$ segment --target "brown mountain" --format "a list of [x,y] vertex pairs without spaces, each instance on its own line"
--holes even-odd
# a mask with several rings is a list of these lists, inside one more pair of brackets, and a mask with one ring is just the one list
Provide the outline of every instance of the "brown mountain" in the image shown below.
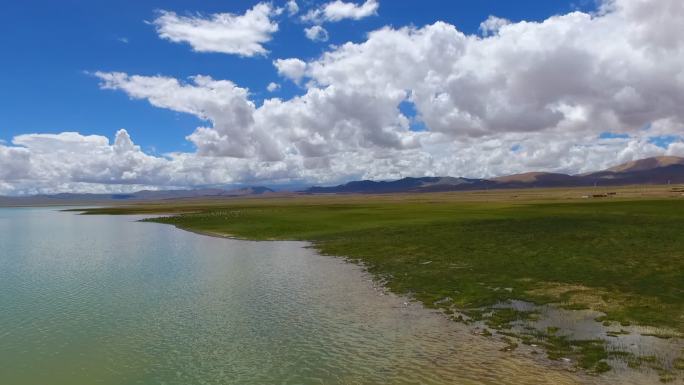
[[579,183],[578,177],[560,173],[536,172],[529,172],[527,173],[517,174],[500,177],[492,179],[498,186],[513,187],[526,187],[530,186],[539,187],[560,187],[569,185]]
[[550,187],[613,186],[627,185],[684,183],[684,158],[667,156],[636,160],[601,171],[584,174],[574,175],[544,172],[531,172],[498,177],[491,179],[472,179],[445,177],[415,178],[406,178],[394,181],[356,181],[337,186],[325,187],[312,187],[302,192],[311,194],[328,193],[362,193],[426,192],[439,191],[457,191],[487,189]]
[[582,179],[598,185],[609,185],[613,186],[620,185],[643,184],[661,184],[684,183],[684,158],[669,156],[662,156],[642,159],[625,163],[606,170],[582,175]]
[[658,157],[654,157],[637,160],[629,162],[607,169],[606,171],[618,173],[645,171],[675,165],[684,165],[684,158],[673,156],[662,156]]

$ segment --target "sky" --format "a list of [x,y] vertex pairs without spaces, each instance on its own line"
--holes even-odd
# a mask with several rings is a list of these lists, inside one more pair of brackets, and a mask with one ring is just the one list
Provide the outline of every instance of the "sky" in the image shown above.
[[585,172],[648,156],[684,154],[684,33],[684,2],[677,0],[525,0],[521,1],[477,0],[443,1],[439,0],[149,1],[140,2],[27,0],[3,5],[0,17],[0,195],[66,192],[125,192],[134,190],[259,185],[282,187],[334,184],[356,179],[394,179],[409,176],[449,176],[486,177],[530,171]]

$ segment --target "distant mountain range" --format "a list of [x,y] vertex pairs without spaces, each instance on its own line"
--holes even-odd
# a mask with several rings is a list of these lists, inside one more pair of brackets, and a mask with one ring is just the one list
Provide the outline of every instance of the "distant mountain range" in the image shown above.
[[65,193],[50,195],[41,195],[10,197],[6,197],[0,196],[0,206],[41,205],[50,205],[97,204],[129,203],[152,201],[183,199],[212,198],[231,197],[239,197],[269,194],[274,193],[274,190],[266,187],[258,186],[230,190],[222,189],[203,189],[181,190],[161,190],[157,191],[147,190],[140,191],[128,194],[83,194]]
[[[305,194],[371,194],[413,192],[436,192],[515,188],[552,187],[608,186],[660,184],[684,184],[684,158],[669,156],[642,159],[626,163],[601,171],[575,175],[541,172],[531,172],[488,179],[473,179],[457,177],[409,177],[392,181],[354,181],[331,187],[311,187],[298,193]],[[128,194],[77,194],[67,193],[51,195],[40,195],[16,197],[0,197],[0,206],[45,205],[71,205],[82,204],[86,205],[126,203],[181,199],[203,199],[255,196],[276,193],[272,189],[260,186],[228,190],[221,189],[168,190],[154,191],[146,190]]]
[[333,187],[312,187],[302,192],[312,194],[373,193],[419,192],[458,191],[489,189],[547,187],[615,186],[627,185],[650,184],[684,183],[684,158],[667,156],[642,159],[626,163],[601,171],[584,174],[572,175],[558,173],[534,172],[504,176],[490,179],[476,179],[445,177],[425,177],[413,178],[409,177],[393,181],[355,181]]
[[358,181],[354,181],[341,185],[329,187],[311,187],[303,191],[305,193],[314,194],[337,193],[378,193],[409,192],[413,191],[420,192],[452,191],[483,188],[494,185],[494,182],[484,179],[475,179],[448,177],[409,177],[392,181],[374,181],[368,180]]

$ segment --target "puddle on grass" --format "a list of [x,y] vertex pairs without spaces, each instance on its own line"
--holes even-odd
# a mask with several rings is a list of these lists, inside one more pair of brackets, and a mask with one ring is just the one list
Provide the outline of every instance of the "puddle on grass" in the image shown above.
[[[502,329],[499,334],[510,332],[522,337],[534,337],[531,343],[528,339],[527,345],[520,343],[521,348],[530,352],[544,349],[541,345],[545,339],[539,335],[550,335],[564,338],[570,341],[602,341],[609,358],[605,361],[613,368],[600,376],[604,379],[614,379],[622,384],[631,383],[637,384],[663,382],[677,384],[684,384],[684,339],[674,331],[668,329],[636,325],[622,325],[618,322],[603,322],[597,321],[604,313],[592,310],[569,310],[550,305],[537,305],[524,301],[515,300],[497,305],[494,309],[512,309],[518,312],[536,315],[525,319],[519,319],[511,323],[510,329]],[[566,363],[569,369],[578,363],[561,356],[559,361]],[[482,322],[480,327],[487,327]]]

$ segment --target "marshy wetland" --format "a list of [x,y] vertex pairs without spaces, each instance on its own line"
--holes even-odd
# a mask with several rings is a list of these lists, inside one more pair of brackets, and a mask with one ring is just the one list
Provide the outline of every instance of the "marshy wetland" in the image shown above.
[[260,240],[308,240],[318,252],[361,263],[373,278],[393,293],[410,298],[470,328],[473,332],[505,344],[501,350],[550,360],[564,369],[590,375],[593,381],[622,373],[640,384],[655,381],[680,383],[683,376],[684,280],[684,198],[670,187],[620,188],[613,194],[589,192],[603,199],[587,199],[582,189],[513,191],[381,196],[317,196],[197,202],[172,205],[159,204],[88,211],[101,214],[164,213],[160,218],[146,219],[205,234]]

